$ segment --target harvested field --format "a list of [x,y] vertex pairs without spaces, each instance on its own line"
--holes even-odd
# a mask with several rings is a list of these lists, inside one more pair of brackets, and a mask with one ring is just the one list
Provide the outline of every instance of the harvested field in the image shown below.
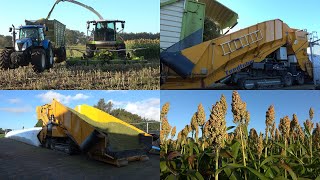
[[128,166],[119,168],[102,162],[87,159],[84,155],[79,155],[69,156],[63,153],[42,148],[32,146],[9,139],[2,138],[0,141],[0,177],[3,179],[78,179],[137,179],[159,179],[159,156],[153,155],[149,155],[150,160],[145,162],[130,162]]
[[100,64],[84,66],[86,65],[76,65],[68,66],[65,62],[60,64],[55,64],[53,68],[42,73],[38,74],[34,72],[30,66],[20,67],[16,69],[6,70],[0,70],[0,89],[114,89],[141,89],[156,90],[160,88],[159,81],[160,70],[158,62],[152,61],[151,63],[139,64],[120,64],[98,65]]

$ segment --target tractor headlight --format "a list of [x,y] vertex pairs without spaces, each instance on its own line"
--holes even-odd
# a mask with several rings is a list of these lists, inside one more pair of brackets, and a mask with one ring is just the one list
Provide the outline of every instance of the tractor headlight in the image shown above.
[[23,51],[26,50],[27,46],[27,42],[26,41],[23,45],[21,50]]

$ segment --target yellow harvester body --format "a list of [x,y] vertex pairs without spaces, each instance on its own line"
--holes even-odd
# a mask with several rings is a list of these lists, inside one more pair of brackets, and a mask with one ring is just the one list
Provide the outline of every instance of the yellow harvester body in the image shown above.
[[[312,77],[312,65],[309,60],[307,50],[309,45],[308,38],[308,32],[291,28],[285,23],[278,19],[266,21],[211,40],[180,51],[167,53],[162,59],[169,68],[165,69],[167,77],[161,88],[164,89],[182,89],[207,88],[212,86],[221,80],[249,66],[254,62],[259,63],[266,59],[266,57],[280,48],[285,47],[288,55],[295,55],[299,70],[303,71],[305,75]],[[188,64],[188,68],[184,67],[184,63]]]
[[37,107],[37,112],[38,120],[42,120],[43,124],[43,128],[38,135],[38,137],[41,143],[48,148],[61,150],[71,154],[75,151],[86,153],[92,158],[119,166],[128,165],[128,161],[139,160],[147,160],[148,158],[145,153],[146,149],[150,149],[152,145],[152,136],[139,129],[100,110],[87,105],[82,105],[78,106],[74,109],[70,109],[57,101],[53,99],[52,103]]

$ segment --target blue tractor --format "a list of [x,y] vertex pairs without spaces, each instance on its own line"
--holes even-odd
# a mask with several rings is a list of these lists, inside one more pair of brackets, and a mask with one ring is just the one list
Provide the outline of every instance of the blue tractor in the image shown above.
[[[31,63],[34,71],[39,73],[45,70],[53,67],[54,59],[54,55],[50,40],[46,39],[44,31],[48,31],[47,27],[40,25],[24,25],[26,26],[21,26],[17,29],[13,26],[9,28],[9,32],[12,32],[13,36],[12,41],[13,42],[12,47],[6,47],[0,55],[0,67],[4,69],[12,69],[16,68],[20,66],[25,66]],[[18,33],[18,38],[16,41],[16,36]]]
[[[65,25],[55,20],[48,20],[30,21],[26,20],[26,25],[15,28],[13,24],[9,29],[9,32],[12,32],[12,47],[7,47],[1,52],[0,57],[0,68],[5,69],[12,69],[16,68],[20,66],[26,66],[31,63],[34,71],[38,73],[42,73],[45,69],[49,69],[53,67],[54,62],[61,62],[66,59],[65,42],[64,38],[65,30]],[[48,26],[53,29],[49,30]]]

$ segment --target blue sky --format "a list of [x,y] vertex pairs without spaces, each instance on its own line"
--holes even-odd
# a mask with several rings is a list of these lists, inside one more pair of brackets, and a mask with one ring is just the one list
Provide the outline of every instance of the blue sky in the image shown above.
[[70,91],[15,91],[11,90],[7,91],[2,90],[0,93],[0,128],[21,129],[22,127],[29,128],[33,127],[37,123],[36,114],[36,106],[40,106],[50,102],[55,98],[68,107],[73,108],[77,105],[83,104],[96,105],[99,99],[103,98],[107,101],[113,101],[115,108],[123,108],[130,112],[137,114],[148,119],[159,120],[160,112],[160,91],[123,91],[89,91],[85,90],[77,91],[76,90]]
[[[268,107],[273,104],[275,108],[275,120],[278,126],[280,119],[281,118],[287,115],[292,119],[293,113],[296,113],[300,124],[304,121],[309,118],[309,111],[310,107],[313,107],[315,112],[313,122],[320,122],[320,106],[319,102],[320,96],[320,91],[299,91],[291,90],[283,91],[279,90],[275,91],[267,91],[260,90],[256,91],[238,91],[243,101],[247,103],[247,109],[250,113],[251,119],[249,124],[249,128],[253,127],[258,131],[264,132],[265,128],[265,117]],[[197,111],[197,107],[199,103],[203,104],[206,113],[207,121],[209,118],[209,114],[213,104],[220,100],[221,94],[224,94],[226,98],[228,106],[227,117],[227,126],[233,126],[233,116],[231,110],[232,91],[204,90],[200,90],[196,91],[161,91],[161,107],[165,102],[170,102],[170,109],[168,115],[168,119],[171,126],[177,126],[177,132],[181,130],[185,125],[190,123],[193,113]]]
[[[317,31],[320,33],[319,12],[320,2],[319,0],[315,0],[299,1],[295,0],[291,1],[287,0],[231,0],[218,0],[218,1],[237,13],[239,17],[238,24],[232,31],[234,31],[265,21],[275,19],[280,19],[289,25],[289,27],[299,29],[307,29],[308,32]],[[320,54],[320,48],[316,46],[316,54]]]
[[[92,7],[106,19],[114,19],[125,20],[126,22],[125,32],[151,32],[155,33],[160,31],[160,0],[77,0],[80,2]],[[21,0],[12,0],[10,1],[2,1],[0,9],[0,34],[9,35],[8,28],[13,24],[17,26],[23,24],[25,19],[32,20],[36,20],[42,18],[46,18],[49,12],[56,0],[27,0],[29,1]],[[99,18],[95,14],[90,11],[75,4],[67,2],[60,2],[55,8],[51,16],[51,19],[56,19],[67,25],[67,28],[74,30],[79,30],[86,33],[86,22],[89,20],[94,20]]]

